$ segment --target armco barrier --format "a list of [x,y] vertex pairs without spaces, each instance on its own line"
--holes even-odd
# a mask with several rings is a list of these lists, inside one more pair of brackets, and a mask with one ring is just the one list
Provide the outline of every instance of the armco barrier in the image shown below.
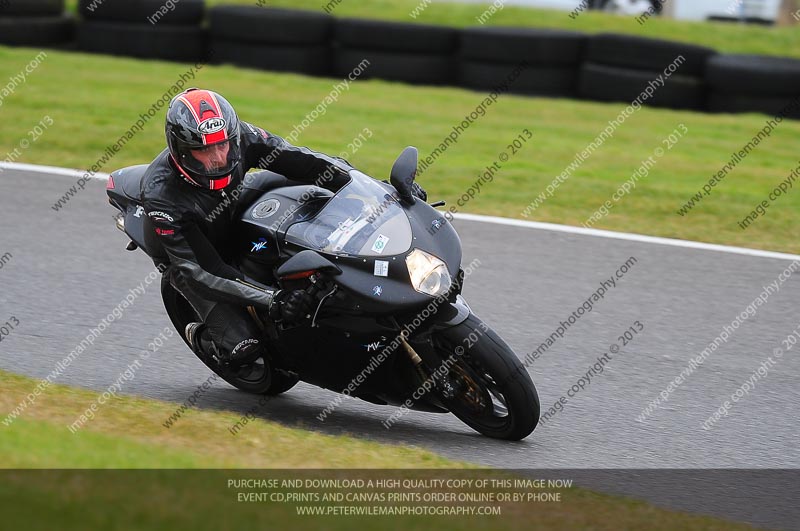
[[[429,85],[453,85],[485,91],[497,85],[511,66],[525,62],[527,67],[514,86],[514,92],[531,95],[590,99],[602,101],[630,101],[679,55],[685,58],[679,69],[647,104],[669,108],[724,112],[759,112],[775,114],[800,97],[800,59],[717,54],[714,50],[690,44],[628,35],[602,34],[591,36],[576,32],[543,29],[485,26],[461,29],[408,23],[340,18],[313,11],[252,6],[218,6],[206,11],[203,0],[182,0],[171,3],[168,10],[163,0],[80,0],[77,37],[73,33],[75,21],[63,12],[65,0],[1,0],[0,5],[0,45],[57,46],[76,40],[79,49],[92,52],[181,61],[203,60],[213,48],[213,61],[266,70],[289,71],[318,76],[339,76],[367,58],[371,68],[362,76]],[[800,111],[792,111],[788,117],[800,119]]]

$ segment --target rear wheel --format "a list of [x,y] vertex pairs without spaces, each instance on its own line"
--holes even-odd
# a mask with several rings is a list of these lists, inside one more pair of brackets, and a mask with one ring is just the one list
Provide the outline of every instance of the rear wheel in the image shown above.
[[440,368],[439,373],[444,373],[435,378],[437,390],[444,405],[458,418],[477,431],[489,437],[510,440],[520,440],[532,433],[538,422],[540,410],[538,394],[527,371],[509,346],[490,328],[471,313],[468,318],[460,324],[436,333],[434,337],[434,346],[441,363],[438,367],[430,367],[435,371]]
[[[272,367],[268,360],[260,358],[251,363],[235,368],[231,368],[220,364],[211,356],[201,353],[195,352],[196,356],[210,369],[231,385],[243,391],[254,394],[277,395],[287,391],[296,385],[299,380],[297,374]],[[168,314],[174,326],[187,345],[191,348],[184,335],[185,328],[188,323],[200,321],[198,314],[185,298],[172,286],[165,276],[162,280],[162,297]]]

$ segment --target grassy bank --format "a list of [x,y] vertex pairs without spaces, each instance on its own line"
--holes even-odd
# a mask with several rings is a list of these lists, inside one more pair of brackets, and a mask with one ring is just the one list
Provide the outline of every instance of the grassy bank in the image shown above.
[[[228,480],[235,478],[320,478],[319,472],[255,472],[256,468],[287,469],[339,468],[360,470],[369,477],[368,469],[416,469],[447,469],[450,475],[471,467],[416,448],[384,445],[346,437],[337,437],[286,427],[268,421],[254,420],[234,438],[226,429],[241,418],[239,413],[193,410],[169,430],[161,424],[174,412],[175,404],[129,397],[114,397],[99,409],[94,419],[74,434],[66,428],[98,395],[89,391],[53,384],[11,425],[0,424],[0,468],[63,469],[52,471],[0,471],[0,506],[8,529],[173,529],[177,528],[210,529],[272,528],[282,525],[313,529],[347,529],[357,522],[362,529],[404,529],[435,526],[444,529],[584,529],[605,530],[634,529],[715,531],[752,529],[718,520],[666,511],[637,501],[593,493],[579,488],[568,489],[560,502],[545,505],[501,503],[501,516],[458,518],[441,516],[341,517],[296,516],[294,504],[242,502],[236,492],[261,492],[264,488],[231,488]],[[4,419],[35,388],[37,381],[0,371],[0,418]],[[134,471],[129,469],[179,469],[207,469],[195,472],[174,470]],[[72,468],[91,469],[126,468],[119,471],[63,470]],[[424,473],[408,471],[409,478]],[[275,492],[296,492],[283,487]]]
[[[345,437],[329,436],[261,421],[250,421],[234,436],[227,429],[241,420],[241,413],[192,410],[167,430],[163,424],[175,410],[176,404],[128,397],[113,400],[100,408],[94,419],[73,434],[68,428],[97,398],[96,393],[64,386],[49,388],[9,426],[1,424],[0,450],[3,468],[349,468],[462,468],[468,465],[447,460],[425,451],[408,447],[390,446]],[[0,371],[0,419],[5,419],[37,384],[33,380]]]

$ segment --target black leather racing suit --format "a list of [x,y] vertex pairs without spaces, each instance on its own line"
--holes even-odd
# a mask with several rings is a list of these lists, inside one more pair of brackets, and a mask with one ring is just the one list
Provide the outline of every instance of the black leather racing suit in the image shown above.
[[281,138],[244,122],[240,123],[242,162],[234,171],[231,182],[222,192],[201,188],[184,179],[166,149],[151,164],[142,179],[141,198],[145,211],[145,245],[157,265],[168,264],[166,272],[173,286],[181,292],[197,311],[206,326],[214,345],[224,356],[251,359],[263,353],[258,329],[246,310],[246,305],[268,310],[276,290],[268,287],[261,288],[249,281],[243,282],[244,276],[229,263],[233,254],[231,234],[240,211],[239,204],[244,178],[247,170],[257,167],[270,170],[301,182],[340,185],[347,180],[347,171],[353,168],[340,159],[335,159],[308,149],[292,146]]

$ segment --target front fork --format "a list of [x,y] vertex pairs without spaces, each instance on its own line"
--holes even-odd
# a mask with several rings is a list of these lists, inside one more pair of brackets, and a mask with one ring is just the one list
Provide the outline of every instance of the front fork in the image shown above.
[[[422,382],[431,379],[441,394],[446,398],[452,398],[456,391],[449,380],[430,368],[412,346],[407,342],[408,334],[405,330],[400,333],[401,344],[411,361]],[[465,299],[459,294],[454,302],[439,311],[434,317],[435,320],[429,331],[446,329],[462,323],[470,315],[471,310]],[[396,320],[392,319],[399,330],[399,325]]]

